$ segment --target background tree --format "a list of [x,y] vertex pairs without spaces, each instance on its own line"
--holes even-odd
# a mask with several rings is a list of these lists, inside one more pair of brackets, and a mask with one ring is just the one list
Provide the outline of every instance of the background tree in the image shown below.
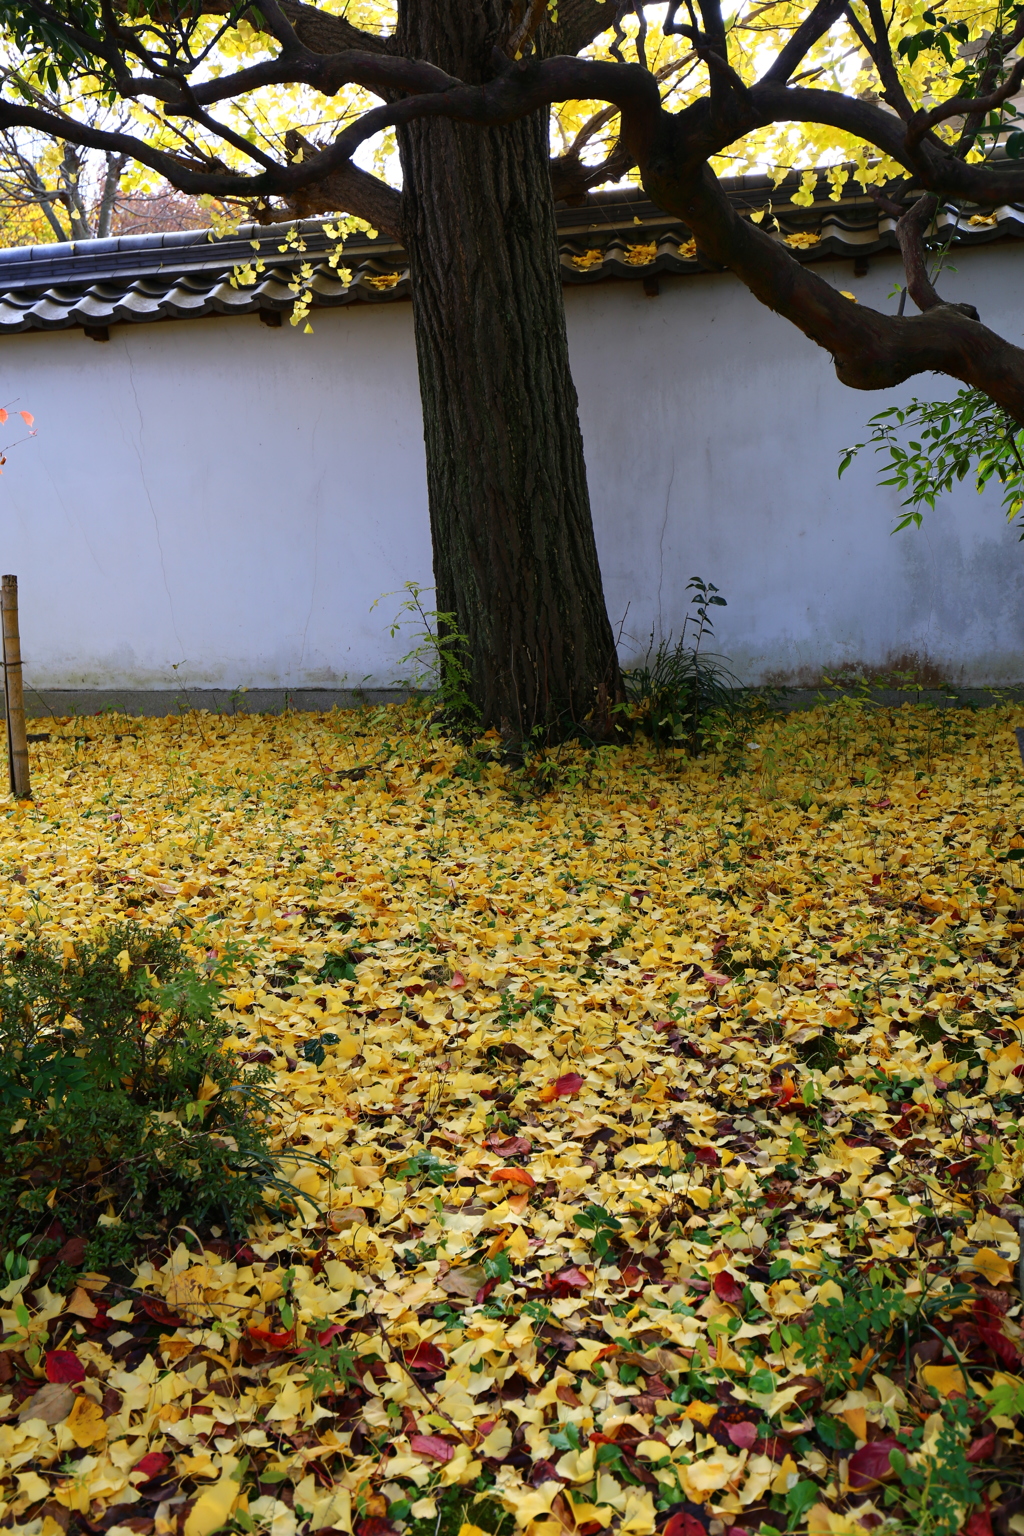
[[[1024,190],[1013,99],[1023,80],[1024,5],[956,0],[926,12],[916,0],[898,0],[887,14],[879,0],[744,0],[729,14],[717,0],[676,0],[656,6],[617,0],[411,0],[350,5],[343,16],[300,0],[161,0],[148,9],[142,0],[6,0],[10,47],[54,89],[88,72],[103,82],[111,101],[146,105],[155,117],[124,132],[95,128],[9,93],[0,104],[0,124],[135,158],[188,193],[247,199],[260,217],[343,209],[401,237],[409,249],[439,607],[467,639],[472,694],[482,722],[519,733],[581,725],[604,731],[621,686],[601,587],[565,333],[553,218],[554,193],[579,199],[593,185],[634,166],[651,198],[687,223],[707,264],[731,269],[753,293],[832,354],[840,380],[858,389],[881,389],[923,371],[942,371],[987,394],[1012,420],[1024,424],[1024,351],[985,327],[971,307],[944,303],[934,285],[927,251],[941,204],[996,206]],[[851,173],[896,215],[908,295],[920,313],[886,315],[849,300],[724,195],[717,171],[765,161],[787,168],[801,152],[827,161],[835,196]],[[396,141],[402,169],[402,193],[352,157],[376,144],[378,172]],[[558,105],[565,151],[550,164],[549,112]],[[808,169],[800,197],[813,199],[815,173]]]
[[[58,140],[30,128],[8,126],[0,130],[0,238],[9,245],[101,238],[114,234],[208,226],[211,214],[198,198],[184,195],[134,161],[127,152],[89,148],[68,139]],[[124,132],[133,121],[127,105],[111,105],[98,81],[81,78],[75,91],[47,89],[35,68],[0,69],[0,79],[7,94],[33,103],[51,116],[71,116],[95,129]]]

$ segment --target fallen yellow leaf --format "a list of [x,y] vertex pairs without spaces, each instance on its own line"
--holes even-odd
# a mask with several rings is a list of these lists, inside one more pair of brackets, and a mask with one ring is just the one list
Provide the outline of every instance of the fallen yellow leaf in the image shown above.
[[83,1395],[78,1397],[66,1421],[66,1426],[75,1442],[81,1448],[86,1448],[103,1442],[108,1434],[102,1407],[90,1397]]

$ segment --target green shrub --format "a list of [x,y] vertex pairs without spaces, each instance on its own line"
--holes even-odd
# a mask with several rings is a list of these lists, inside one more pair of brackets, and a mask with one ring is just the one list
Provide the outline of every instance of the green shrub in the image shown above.
[[[214,1017],[231,957],[195,966],[174,934],[125,922],[75,944],[35,938],[0,953],[0,1143],[5,1150],[0,1173],[0,1251],[8,1276],[26,1272],[24,1255],[39,1251],[38,1238],[55,1227],[97,1240],[97,1216],[113,1212],[133,1233],[154,1235],[154,1226],[181,1218],[197,1231],[215,1220],[234,1233],[242,1230],[260,1203],[265,1184],[279,1184],[264,1131],[266,1068],[248,1069],[223,1047],[229,1029]],[[125,1261],[131,1246],[118,1227],[117,1257]]]
[[702,723],[711,713],[728,711],[738,681],[722,663],[723,659],[688,646],[681,640],[675,644],[670,638],[650,648],[641,662],[623,673],[628,703],[625,713],[637,728],[659,745],[686,746],[693,754],[699,750]]

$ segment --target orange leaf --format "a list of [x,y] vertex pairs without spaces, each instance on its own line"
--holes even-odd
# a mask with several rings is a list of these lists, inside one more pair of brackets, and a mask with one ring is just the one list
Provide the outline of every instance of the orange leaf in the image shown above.
[[787,1073],[784,1077],[778,1095],[776,1102],[777,1107],[782,1107],[789,1103],[795,1095],[796,1091],[796,1086],[791,1076]]
[[519,1168],[501,1168],[493,1170],[490,1176],[490,1182],[498,1183],[502,1182],[522,1185],[529,1189],[536,1188],[536,1182],[532,1176],[527,1170]]
[[6,422],[8,418],[8,413],[6,409],[0,407],[0,425]]
[[34,424],[34,414],[23,410],[18,413],[29,428]]

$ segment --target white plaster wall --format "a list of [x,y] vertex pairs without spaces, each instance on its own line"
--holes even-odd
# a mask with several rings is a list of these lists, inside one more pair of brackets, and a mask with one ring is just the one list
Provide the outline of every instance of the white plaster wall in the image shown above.
[[[399,596],[370,609],[381,594],[431,577],[423,453],[410,306],[385,304],[316,313],[314,336],[262,326],[255,317],[114,327],[108,344],[91,343],[78,331],[23,335],[0,341],[0,398],[35,411],[40,436],[12,453],[0,484],[0,568],[19,574],[27,682],[38,687],[137,688],[388,685],[409,642],[387,635]],[[615,283],[566,290],[568,322],[609,611],[628,655],[655,633],[679,632],[694,573],[718,584],[729,602],[717,620],[717,644],[744,680],[814,681],[823,668],[920,656],[965,685],[1024,681],[1024,549],[1003,522],[996,495],[959,488],[924,526],[890,538],[897,497],[878,489],[867,458],[836,480],[839,449],[863,436],[868,415],[911,393],[953,394],[952,381],[925,377],[901,391],[863,395],[838,385],[827,357],[725,276],[663,280],[659,298],[644,297],[639,284]],[[943,285],[950,297],[970,297],[1002,334],[1019,339],[1024,250],[1003,246],[961,255]],[[880,258],[857,280],[848,261],[816,270],[882,309],[898,274],[894,261]]]
[[[696,574],[718,585],[729,605],[715,612],[716,644],[743,680],[815,683],[823,670],[847,666],[885,667],[908,657],[930,662],[951,681],[977,685],[1024,682],[1024,550],[1017,527],[1007,527],[997,487],[978,497],[970,481],[940,503],[921,528],[892,535],[901,497],[876,485],[881,461],[866,450],[839,481],[840,450],[866,437],[869,416],[909,397],[951,398],[960,386],[946,377],[923,374],[899,389],[864,394],[838,384],[829,356],[757,301],[730,275],[663,280],[658,298],[645,298],[639,283],[566,290],[569,330],[609,614],[616,629],[625,617],[622,651],[646,648],[650,634],[679,633],[689,600],[685,583]],[[1024,249],[1009,243],[955,255],[955,268],[940,281],[944,297],[974,301],[986,323],[1019,345],[1024,324]],[[816,264],[814,270],[861,301],[891,314],[900,269],[893,258],[871,259],[868,276],[855,278],[852,261]]]
[[317,314],[313,336],[263,326],[255,316],[114,327],[106,344],[91,342],[79,330],[18,336],[0,341],[0,395],[34,411],[39,436],[11,452],[0,488],[0,567],[18,574],[26,681],[38,687],[141,688],[371,685],[391,681],[408,644],[388,639],[387,624],[402,600],[394,596],[370,612],[375,599],[410,580],[431,581],[421,420],[409,305],[392,304]]

